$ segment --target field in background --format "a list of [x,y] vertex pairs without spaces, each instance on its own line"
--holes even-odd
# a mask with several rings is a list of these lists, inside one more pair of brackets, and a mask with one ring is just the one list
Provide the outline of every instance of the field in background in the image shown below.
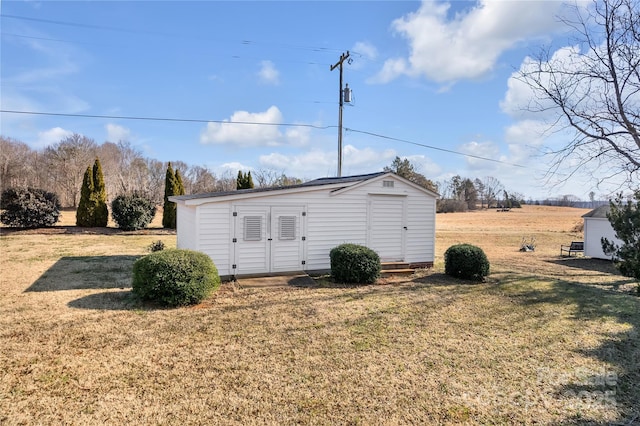
[[[4,234],[0,239],[0,424],[101,423],[349,424],[410,423],[465,424],[631,424],[640,420],[640,298],[629,295],[635,284],[616,274],[609,262],[580,258],[559,258],[559,246],[583,238],[572,230],[586,209],[527,206],[507,212],[488,211],[437,215],[436,268],[410,276],[381,280],[379,285],[357,288],[333,287],[245,289],[228,282],[209,300],[195,307],[167,310],[140,304],[130,293],[131,265],[156,239],[175,247],[175,235],[157,228],[141,232],[76,233],[27,231]],[[482,246],[491,261],[492,273],[485,284],[466,284],[443,275],[442,253],[451,245],[462,241]],[[537,243],[536,252],[519,252],[521,239],[534,237]],[[64,214],[63,225],[74,225],[73,213]]]

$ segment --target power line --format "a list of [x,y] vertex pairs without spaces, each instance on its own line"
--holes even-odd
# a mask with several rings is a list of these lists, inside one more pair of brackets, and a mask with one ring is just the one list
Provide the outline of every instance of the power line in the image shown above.
[[279,126],[294,127],[303,127],[323,130],[338,127],[334,125],[323,126],[301,123],[275,123],[261,122],[239,121],[233,121],[206,119],[169,118],[163,117],[124,116],[104,115],[80,114],[62,113],[27,111],[8,110],[0,109],[0,113],[6,113],[30,115],[55,116],[69,117],[90,118],[115,119],[129,120],[148,121],[177,122],[208,123],[230,124],[251,125]]
[[332,48],[319,46],[310,46],[281,43],[265,42],[245,39],[232,41],[224,40],[211,40],[207,38],[199,37],[190,37],[184,34],[170,33],[155,31],[148,31],[99,25],[88,24],[73,22],[45,19],[8,14],[0,14],[0,17],[21,20],[45,23],[50,24],[74,27],[98,30],[128,33],[135,34],[143,34],[167,37],[172,38],[194,39],[199,40],[214,41],[224,43],[235,43],[245,45],[262,45],[290,49],[309,50],[309,51],[330,53],[339,52],[343,49]]
[[360,130],[355,129],[345,128],[346,131],[350,131],[356,133],[364,134],[375,137],[409,144],[426,148],[440,151],[463,156],[497,163],[521,168],[528,168],[525,166],[517,164],[475,155],[461,152],[438,147],[407,140],[379,134],[372,132]]
[[[80,44],[96,46],[118,46],[117,44],[107,43],[100,43],[60,39],[25,35],[5,32],[0,32],[0,35],[20,38],[55,42],[73,44]],[[328,66],[331,64],[328,63],[309,61],[282,60],[278,60],[278,64],[285,63],[292,63],[310,65],[315,65]],[[263,57],[240,55],[235,54],[233,55],[218,55],[221,57],[229,57],[235,59],[263,60]],[[124,44],[120,44],[121,47]]]
[[[242,121],[233,121],[202,119],[132,116],[99,115],[87,114],[59,113],[48,112],[28,111],[8,110],[0,109],[0,113],[5,113],[29,115],[70,117],[87,118],[114,119],[144,121],[177,122],[196,123],[216,123],[230,125],[247,125],[270,126],[301,127],[322,130],[337,128],[339,126],[333,125],[322,126],[302,123],[273,123]],[[348,128],[344,128],[344,130],[374,137],[398,142],[462,156],[496,163],[521,168],[527,168],[526,166],[471,154],[466,153],[408,140],[385,135],[368,131]]]

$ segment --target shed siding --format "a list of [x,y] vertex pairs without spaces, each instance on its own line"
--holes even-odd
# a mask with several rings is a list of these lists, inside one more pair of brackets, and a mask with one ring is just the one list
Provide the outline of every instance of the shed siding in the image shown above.
[[220,275],[231,275],[232,271],[231,267],[232,233],[233,233],[230,207],[228,203],[211,203],[198,206],[199,215],[199,233],[194,237],[198,242],[198,250],[205,253],[211,257],[216,265]]
[[197,233],[197,216],[196,209],[179,203],[177,206],[177,219],[176,223],[177,227],[177,247],[184,249],[198,250],[196,237]]
[[[232,200],[218,200],[213,197],[209,201],[194,207],[186,207],[179,202],[178,220],[190,224],[180,228],[178,245],[196,244],[198,250],[208,254],[214,261],[221,275],[234,275],[236,271],[231,268],[234,258],[232,239],[235,235],[232,213],[235,208],[261,206],[268,207],[295,206],[302,207],[306,213],[304,230],[298,229],[306,239],[304,243],[304,269],[309,271],[330,270],[329,252],[332,248],[345,242],[366,245],[369,233],[369,201],[375,197],[395,195],[398,200],[403,200],[405,208],[402,227],[407,226],[404,237],[404,261],[410,263],[433,262],[435,238],[435,198],[393,176],[386,176],[384,181],[393,180],[394,186],[384,186],[381,179],[363,182],[355,182],[333,192],[325,187],[312,187],[307,191],[291,193],[276,192]],[[190,235],[182,236],[183,231]],[[354,184],[355,188],[346,188]]]
[[585,256],[603,259],[611,259],[611,257],[606,255],[602,250],[601,239],[603,237],[618,244],[623,242],[615,237],[615,233],[608,219],[598,218],[593,218],[585,217],[584,220]]
[[407,197],[403,196],[387,195],[369,195],[368,199],[367,232],[367,245],[379,254],[381,261],[400,262],[404,261],[405,255],[405,242],[407,230],[407,220],[406,213]]
[[435,239],[435,222],[436,200],[422,196],[413,198],[407,207],[407,223],[408,229],[406,243],[405,262],[412,263],[416,262],[434,261]]

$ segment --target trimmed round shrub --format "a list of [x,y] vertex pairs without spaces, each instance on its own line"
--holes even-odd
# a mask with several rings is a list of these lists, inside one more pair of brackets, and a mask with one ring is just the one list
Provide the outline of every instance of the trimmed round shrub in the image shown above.
[[445,273],[448,275],[468,280],[483,281],[485,277],[489,274],[490,266],[488,259],[482,249],[476,246],[468,244],[458,244],[450,247],[446,250],[444,255],[445,267]]
[[331,275],[334,281],[343,283],[366,284],[374,283],[380,275],[381,267],[380,259],[377,253],[369,248],[361,245],[346,243],[333,248],[330,252]]
[[9,188],[2,192],[0,200],[0,209],[3,210],[0,214],[0,221],[4,224],[11,227],[28,228],[36,228],[53,226],[59,219],[61,205],[56,194],[41,189],[27,188]]
[[152,201],[146,198],[134,195],[120,195],[113,200],[112,205],[112,216],[114,220],[119,228],[126,231],[137,230],[146,228],[153,219],[156,212],[156,206]]
[[132,288],[134,293],[144,300],[154,301],[164,305],[173,307],[197,304],[219,287],[221,282],[217,269],[210,257],[203,253],[190,250],[178,249],[169,249],[152,253],[139,259],[134,263]]

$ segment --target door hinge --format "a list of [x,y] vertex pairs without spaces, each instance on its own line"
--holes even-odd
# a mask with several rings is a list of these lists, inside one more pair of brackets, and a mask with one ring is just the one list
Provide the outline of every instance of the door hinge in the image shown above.
[[307,213],[306,212],[302,212],[302,216],[306,216]]
[[237,243],[237,238],[233,238],[232,241],[233,243]]
[[302,238],[302,241],[305,241],[306,239],[306,238],[304,235]]
[[302,262],[302,265],[305,265],[306,263],[306,262],[304,259]]
[[232,269],[236,269],[237,267],[236,263],[235,265],[234,263],[232,266]]
[[233,212],[232,215],[233,216],[235,217],[239,214],[237,212]]

